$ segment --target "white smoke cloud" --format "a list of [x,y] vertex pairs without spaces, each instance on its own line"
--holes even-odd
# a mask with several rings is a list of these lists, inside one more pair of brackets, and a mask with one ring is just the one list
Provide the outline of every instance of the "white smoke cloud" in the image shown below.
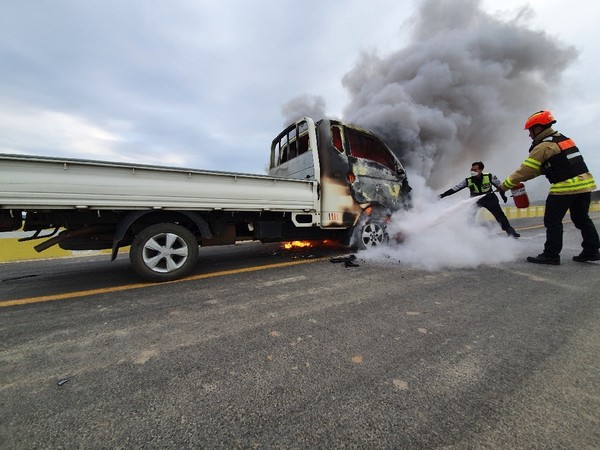
[[[351,98],[344,112],[344,120],[375,131],[388,143],[408,168],[426,178],[429,186],[439,189],[454,184],[466,171],[472,161],[482,160],[502,178],[512,172],[526,155],[526,149],[511,144],[527,116],[537,110],[550,107],[553,90],[562,73],[578,56],[574,48],[564,45],[545,32],[532,30],[526,27],[532,12],[527,6],[516,12],[513,19],[504,21],[483,11],[479,0],[424,0],[410,23],[414,26],[411,40],[406,47],[386,57],[380,57],[374,52],[363,54],[357,64],[342,80]],[[515,149],[519,152],[508,158]]]
[[[521,247],[518,241],[506,235],[495,220],[487,222],[478,220],[476,215],[477,209],[472,199],[461,200],[457,197],[449,197],[439,200],[435,194],[426,184],[424,178],[416,175],[410,178],[414,188],[413,193],[414,208],[407,211],[402,210],[395,213],[387,229],[391,239],[389,245],[372,248],[360,253],[361,258],[374,261],[387,261],[405,266],[432,271],[453,268],[475,268],[481,265],[494,265],[513,261],[518,258]],[[402,242],[395,242],[395,236],[402,236]]]

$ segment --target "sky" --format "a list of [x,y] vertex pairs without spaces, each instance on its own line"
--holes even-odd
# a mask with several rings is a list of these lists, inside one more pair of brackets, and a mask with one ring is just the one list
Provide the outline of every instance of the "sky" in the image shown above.
[[[249,173],[265,173],[271,141],[287,122],[304,115],[338,118],[374,130],[398,153],[410,176],[423,177],[430,188],[444,191],[468,175],[471,162],[483,159],[487,169],[503,179],[525,159],[531,141],[522,127],[528,114],[549,108],[558,120],[555,128],[576,141],[590,169],[600,180],[600,153],[594,142],[595,124],[600,123],[600,40],[596,22],[600,14],[600,4],[581,0],[480,1],[476,0],[267,1],[149,0],[2,0],[0,8],[0,153],[41,155],[130,162]],[[533,197],[547,192],[547,181],[538,179],[528,182]]]

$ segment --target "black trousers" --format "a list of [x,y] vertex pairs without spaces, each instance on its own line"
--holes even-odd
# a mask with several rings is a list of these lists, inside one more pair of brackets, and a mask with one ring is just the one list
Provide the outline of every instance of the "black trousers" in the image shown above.
[[585,252],[594,253],[600,248],[600,242],[598,234],[594,224],[589,215],[589,208],[591,200],[591,193],[580,193],[582,194],[560,195],[548,195],[546,202],[546,206],[544,218],[544,224],[546,228],[546,240],[544,248],[544,252],[550,256],[558,257],[562,249],[563,243],[563,226],[562,221],[568,209],[570,212],[570,216],[575,227],[581,231],[582,239],[582,247]]
[[476,203],[478,207],[484,207],[492,214],[503,230],[506,230],[511,227],[508,220],[503,211],[499,203],[497,196],[493,193],[488,193],[479,200]]

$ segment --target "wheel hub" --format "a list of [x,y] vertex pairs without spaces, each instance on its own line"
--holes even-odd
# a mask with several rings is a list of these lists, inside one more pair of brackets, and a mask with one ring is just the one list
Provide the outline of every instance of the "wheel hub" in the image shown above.
[[163,273],[172,272],[185,264],[188,256],[188,248],[184,240],[174,233],[161,233],[154,236],[145,243],[143,250],[143,261],[148,268],[156,272]]

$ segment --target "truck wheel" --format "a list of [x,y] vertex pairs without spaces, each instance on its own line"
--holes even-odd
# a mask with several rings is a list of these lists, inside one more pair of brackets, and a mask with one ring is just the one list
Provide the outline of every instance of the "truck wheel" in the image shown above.
[[149,226],[136,235],[130,248],[130,261],[135,272],[145,279],[151,281],[169,281],[183,277],[196,265],[198,257],[198,243],[193,234],[186,228],[180,225],[168,223],[162,223]]
[[378,246],[387,244],[389,240],[389,237],[385,220],[386,216],[385,214],[376,214],[374,213],[370,215],[363,215],[353,230],[352,236],[350,242],[350,246],[358,250],[363,250]]

